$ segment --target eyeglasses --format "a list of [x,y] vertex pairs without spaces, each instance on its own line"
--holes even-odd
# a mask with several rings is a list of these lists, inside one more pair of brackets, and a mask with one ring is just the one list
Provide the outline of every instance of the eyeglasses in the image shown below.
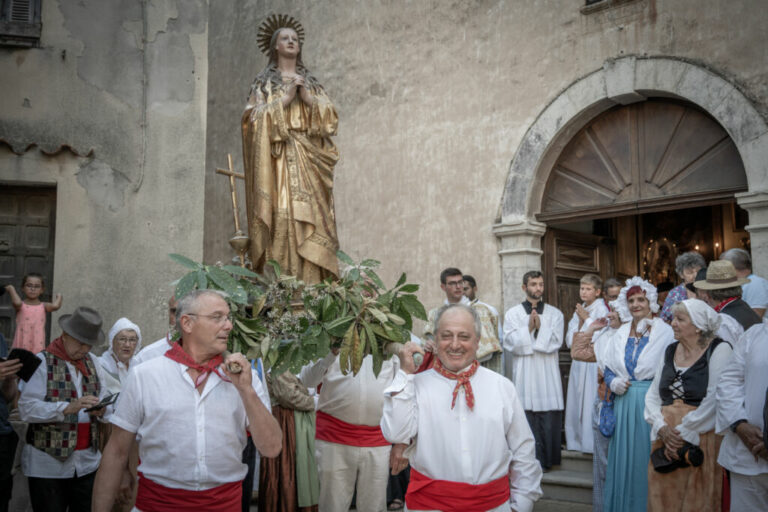
[[187,313],[188,316],[197,316],[207,318],[214,322],[216,324],[222,324],[227,321],[232,322],[234,317],[231,313],[229,314],[218,313],[207,315],[191,313]]
[[35,289],[42,289],[42,285],[38,284],[34,284],[28,283],[24,285],[26,288]]
[[138,337],[116,337],[115,341],[122,344],[137,344],[139,340]]
[[464,285],[464,281],[462,280],[460,281],[450,281],[446,282],[446,286],[450,286],[461,287]]

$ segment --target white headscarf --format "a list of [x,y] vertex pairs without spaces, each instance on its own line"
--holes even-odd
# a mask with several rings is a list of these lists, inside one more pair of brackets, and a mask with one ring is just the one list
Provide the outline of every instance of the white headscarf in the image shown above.
[[717,312],[702,300],[696,299],[687,299],[680,302],[687,310],[693,324],[699,329],[705,332],[714,333],[718,331],[721,323],[721,319]]
[[[138,326],[127,318],[123,317],[116,321],[108,333],[108,339],[109,347],[98,359],[103,369],[111,375],[115,380],[114,384],[118,384],[127,376],[128,368],[133,361],[141,346],[141,332]],[[117,355],[114,351],[114,339],[122,330],[131,330],[135,331],[138,338],[138,342],[128,366],[118,360]],[[119,389],[113,389],[109,386],[111,392],[119,391]]]
[[649,303],[651,312],[656,314],[659,310],[657,289],[649,282],[637,276],[635,276],[626,280],[625,285],[621,290],[617,299],[610,303],[611,307],[618,312],[620,319],[622,323],[631,321],[632,317],[628,307],[627,296],[627,291],[634,286],[640,287],[643,291]]

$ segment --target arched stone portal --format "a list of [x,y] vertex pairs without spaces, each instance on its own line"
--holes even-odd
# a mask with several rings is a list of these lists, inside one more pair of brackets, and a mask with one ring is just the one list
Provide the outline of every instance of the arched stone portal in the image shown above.
[[501,205],[502,221],[494,226],[494,232],[500,240],[504,304],[506,310],[520,298],[520,281],[524,271],[541,267],[542,241],[546,226],[535,218],[546,204],[544,192],[557,160],[576,134],[598,115],[618,105],[626,105],[646,100],[650,97],[663,97],[680,99],[696,105],[713,118],[726,131],[742,160],[749,190],[736,196],[740,206],[748,210],[750,223],[747,228],[751,235],[755,267],[760,273],[768,270],[768,125],[746,97],[731,83],[707,69],[692,63],[670,58],[647,58],[628,57],[606,62],[602,68],[575,82],[546,107],[527,131],[512,161]]

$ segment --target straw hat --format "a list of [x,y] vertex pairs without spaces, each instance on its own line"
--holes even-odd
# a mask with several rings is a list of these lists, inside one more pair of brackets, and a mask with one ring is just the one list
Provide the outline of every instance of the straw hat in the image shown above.
[[738,278],[735,268],[731,262],[726,260],[715,260],[710,263],[707,269],[705,280],[698,280],[694,282],[694,287],[705,290],[715,290],[735,287],[751,282],[746,278]]

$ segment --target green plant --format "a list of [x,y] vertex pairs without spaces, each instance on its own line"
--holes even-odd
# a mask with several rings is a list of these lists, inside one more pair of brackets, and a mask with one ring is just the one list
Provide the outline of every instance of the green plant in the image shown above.
[[414,318],[426,320],[425,309],[415,294],[419,285],[406,283],[406,275],[402,274],[394,287],[388,289],[375,271],[380,262],[370,259],[357,263],[340,250],[337,257],[349,267],[340,280],[327,279],[318,284],[308,284],[282,273],[277,262],[269,261],[269,270],[262,275],[237,266],[204,265],[177,254],[170,255],[172,259],[191,270],[176,285],[176,296],[181,297],[193,289],[216,289],[226,292],[233,317],[233,326],[229,340],[229,349],[234,352],[243,352],[249,358],[260,358],[278,374],[288,370],[296,374],[303,365],[323,357],[333,350],[339,350],[342,372],[357,374],[366,355],[371,355],[375,374],[379,373],[383,362],[397,350],[397,345],[409,341]]

